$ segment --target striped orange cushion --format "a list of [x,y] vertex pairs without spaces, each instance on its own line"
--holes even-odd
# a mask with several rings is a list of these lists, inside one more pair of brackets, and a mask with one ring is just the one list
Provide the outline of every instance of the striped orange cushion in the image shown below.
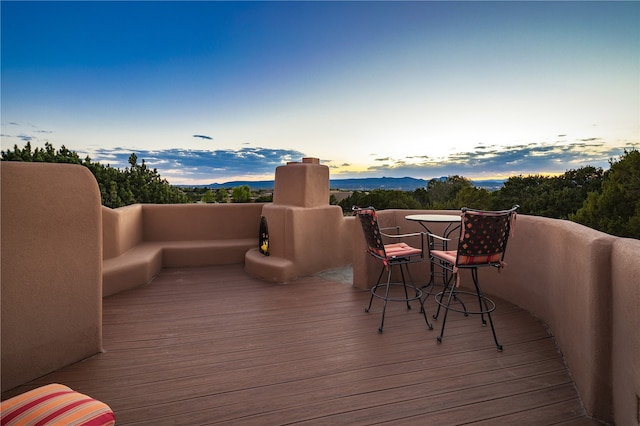
[[496,254],[486,255],[466,256],[460,255],[458,258],[458,265],[471,265],[493,263],[499,263],[502,257],[502,253],[494,253]]
[[412,247],[405,243],[396,243],[384,245],[385,250],[387,258],[400,257],[414,255],[422,253],[423,250]]
[[457,253],[457,251],[450,251],[432,250],[431,253],[433,256],[441,259],[453,265],[455,265]]
[[491,263],[499,263],[502,257],[502,253],[498,253],[490,255],[486,255],[468,256],[461,255],[457,256],[457,251],[444,251],[432,250],[431,253],[433,256],[439,258],[448,262],[453,265],[456,265],[456,257],[457,259],[457,265],[461,266],[464,265],[475,265]]
[[0,424],[4,426],[15,425],[29,425],[38,426],[42,425],[89,426],[109,426],[115,424],[115,416],[109,406],[90,397],[74,391],[68,387],[60,384],[51,384],[40,387],[4,401],[0,404],[1,420]]

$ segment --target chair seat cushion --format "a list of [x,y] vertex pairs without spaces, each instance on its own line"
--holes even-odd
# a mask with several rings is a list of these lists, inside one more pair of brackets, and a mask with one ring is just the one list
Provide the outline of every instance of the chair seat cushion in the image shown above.
[[[501,263],[502,252],[497,254],[487,255],[468,256],[460,255],[457,259],[457,266],[470,265],[480,265],[496,263]],[[453,265],[456,265],[457,251],[446,251],[432,250],[431,252],[432,256],[436,257]]]
[[430,252],[433,257],[436,257],[453,265],[455,265],[457,253],[456,251],[447,251],[437,250],[433,250]]
[[495,253],[497,254],[485,255],[466,256],[460,255],[458,258],[458,265],[473,265],[496,264],[501,263],[502,253]]
[[60,384],[49,384],[24,393],[2,402],[1,406],[1,426],[18,425],[54,425],[77,426],[109,426],[115,424],[115,415],[108,405],[83,394],[74,391],[68,387]]
[[413,247],[405,243],[396,243],[384,245],[385,251],[388,258],[403,257],[422,254],[422,250]]

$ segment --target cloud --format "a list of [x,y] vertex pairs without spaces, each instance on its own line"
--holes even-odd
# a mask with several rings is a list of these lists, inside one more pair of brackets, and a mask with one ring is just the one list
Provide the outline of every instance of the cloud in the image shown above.
[[33,140],[37,140],[37,138],[30,135],[21,134],[14,136],[24,142],[29,142]]
[[473,178],[507,177],[517,175],[560,173],[586,166],[608,168],[609,160],[623,154],[625,148],[632,148],[631,143],[627,146],[610,146],[599,138],[584,138],[572,142],[540,143],[533,143],[510,146],[476,146],[472,150],[458,152],[446,157],[438,158],[426,156],[417,156],[401,158],[391,158],[377,159],[385,161],[373,165],[364,171],[351,171],[347,168],[340,171],[340,177],[377,177],[381,176],[396,177],[408,176],[428,179],[441,176],[458,175]]
[[194,134],[193,137],[195,138],[199,138],[209,140],[213,140],[213,138],[209,136],[205,135]]
[[[551,173],[561,173],[589,165],[606,169],[610,159],[622,155],[625,147],[611,147],[598,138],[585,138],[574,142],[532,143],[509,146],[477,146],[470,150],[455,153],[445,158],[437,158],[426,155],[401,158],[377,158],[375,164],[364,171],[351,170],[347,162],[335,167],[329,158],[321,162],[331,168],[333,178],[362,177],[401,177],[408,176],[428,179],[441,176],[458,175],[475,178]],[[224,183],[233,180],[269,180],[274,178],[275,168],[291,161],[297,161],[309,155],[296,150],[253,147],[243,147],[239,149],[213,150],[171,149],[155,150],[134,150],[123,148],[102,148],[90,153],[84,152],[78,154],[89,155],[92,159],[122,169],[129,166],[128,160],[134,151],[140,164],[144,158],[148,167],[157,169],[161,176],[173,184]]]
[[131,154],[135,153],[140,164],[144,158],[146,165],[151,168],[156,168],[162,177],[173,183],[199,182],[208,183],[221,183],[241,177],[248,179],[254,178],[259,179],[273,179],[276,167],[283,165],[291,161],[300,161],[305,155],[299,151],[287,149],[275,149],[255,147],[246,147],[235,150],[202,150],[180,149],[150,150],[131,150],[123,148],[102,148],[86,154],[90,155],[92,161],[99,162],[121,169],[129,166],[128,161]]
[[3,133],[2,136],[8,143],[23,142],[34,142],[39,144],[43,144],[49,140],[47,138],[43,138],[36,134],[50,134],[54,133],[54,131],[38,129],[37,126],[27,122],[18,122],[12,121],[5,124],[12,127],[12,133]]

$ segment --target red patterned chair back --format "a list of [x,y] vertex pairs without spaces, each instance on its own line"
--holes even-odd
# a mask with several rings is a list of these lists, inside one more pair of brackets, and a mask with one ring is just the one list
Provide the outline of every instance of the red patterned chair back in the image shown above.
[[376,212],[374,208],[371,207],[367,208],[355,208],[354,211],[359,220],[363,230],[368,247],[367,251],[375,257],[382,259],[386,258],[385,248],[384,246]]
[[502,266],[508,239],[512,231],[518,205],[511,209],[500,211],[487,211],[462,208],[462,214],[460,240],[458,244],[456,267],[485,265]]

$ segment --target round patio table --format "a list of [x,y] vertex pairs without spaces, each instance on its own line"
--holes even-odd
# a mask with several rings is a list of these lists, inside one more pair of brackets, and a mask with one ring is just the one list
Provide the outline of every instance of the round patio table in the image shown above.
[[[461,217],[459,214],[450,215],[440,214],[413,214],[405,216],[406,220],[417,222],[426,230],[428,234],[437,235],[429,228],[428,224],[439,223],[446,223],[447,224],[441,236],[448,239],[452,232],[456,230],[460,227]],[[429,255],[430,267],[430,279],[428,283],[420,288],[426,296],[425,299],[431,294],[435,285],[435,280],[434,261]],[[433,236],[428,236],[429,252],[434,249],[447,251],[447,240],[436,240]],[[437,274],[442,277],[445,286],[448,280],[448,274],[446,269],[442,268],[442,273]]]

